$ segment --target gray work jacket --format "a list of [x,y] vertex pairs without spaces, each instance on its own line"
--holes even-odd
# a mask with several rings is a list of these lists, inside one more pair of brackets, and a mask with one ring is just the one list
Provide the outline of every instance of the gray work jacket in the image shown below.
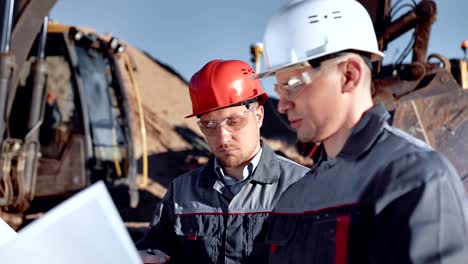
[[215,172],[213,159],[205,166],[175,178],[171,184],[162,202],[162,207],[153,220],[142,241],[137,244],[138,249],[159,249],[171,256],[171,263],[266,263],[268,259],[268,245],[264,244],[265,236],[264,220],[270,214],[283,191],[307,172],[309,169],[275,154],[267,145],[263,143],[263,150],[259,163],[251,176],[237,194],[233,195],[223,183]]
[[440,154],[430,149],[426,144],[387,124],[389,115],[382,105],[377,105],[367,112],[353,130],[342,151],[334,159],[328,159],[323,149],[321,158],[304,177],[290,187],[283,195],[269,220],[270,226],[267,236],[267,242],[270,246],[270,263],[318,263],[322,264],[367,263],[383,264],[422,263],[468,263],[468,237],[466,212],[464,206],[466,195],[458,175],[449,162]]

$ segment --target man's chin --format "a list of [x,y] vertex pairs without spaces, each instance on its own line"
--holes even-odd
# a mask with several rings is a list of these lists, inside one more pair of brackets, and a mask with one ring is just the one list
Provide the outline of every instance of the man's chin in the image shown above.
[[309,135],[304,134],[300,133],[298,133],[296,134],[298,141],[300,141],[302,143],[307,143],[311,141],[312,137]]
[[297,138],[299,142],[304,143],[318,143],[322,141],[312,136],[306,135],[297,135]]
[[233,156],[223,156],[221,157],[217,157],[219,163],[224,167],[235,167],[239,165],[240,164],[238,159]]

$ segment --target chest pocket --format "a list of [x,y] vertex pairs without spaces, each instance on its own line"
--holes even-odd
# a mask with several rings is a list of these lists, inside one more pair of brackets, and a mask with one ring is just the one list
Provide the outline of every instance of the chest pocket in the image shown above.
[[175,219],[174,228],[177,238],[180,251],[176,262],[185,263],[191,263],[195,260],[205,263],[216,263],[219,254],[218,249],[220,241],[219,235],[222,234],[219,223],[220,216],[216,215],[198,214],[189,214],[187,215],[177,215]]
[[368,234],[369,227],[371,218],[366,209],[358,208],[347,208],[344,210],[332,210],[324,212],[305,214],[298,216],[285,216],[275,217],[271,228],[267,236],[267,243],[271,244],[270,249],[270,263],[319,263],[324,264],[331,263],[335,264],[356,263],[366,263]]
[[293,216],[273,215],[270,221],[268,233],[267,233],[265,242],[269,245],[270,257],[269,263],[275,264],[278,263],[302,263],[302,261],[294,262],[294,256],[290,253],[294,251],[293,247],[295,246],[291,243],[295,235],[297,226],[299,222],[300,216]]

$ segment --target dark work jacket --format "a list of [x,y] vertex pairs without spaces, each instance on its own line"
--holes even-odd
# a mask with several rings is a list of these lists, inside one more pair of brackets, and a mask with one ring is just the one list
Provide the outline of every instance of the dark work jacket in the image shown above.
[[268,263],[268,246],[264,244],[265,234],[264,219],[270,214],[283,191],[307,172],[309,169],[275,154],[267,145],[263,143],[263,150],[259,163],[251,176],[237,194],[233,195],[223,183],[215,172],[213,158],[207,165],[174,179],[168,189],[159,212],[155,216],[142,241],[136,244],[139,249],[159,249],[171,256],[171,263]]
[[267,240],[270,245],[270,263],[307,263],[334,264],[355,263],[360,264],[373,263],[377,264],[432,263],[450,263],[457,264],[468,263],[468,242],[467,221],[465,205],[466,195],[458,175],[449,162],[440,154],[430,149],[426,144],[387,124],[388,114],[383,105],[377,105],[368,111],[355,127],[341,152],[334,159],[328,159],[323,150],[321,158],[304,177],[294,184],[284,193],[272,215]]

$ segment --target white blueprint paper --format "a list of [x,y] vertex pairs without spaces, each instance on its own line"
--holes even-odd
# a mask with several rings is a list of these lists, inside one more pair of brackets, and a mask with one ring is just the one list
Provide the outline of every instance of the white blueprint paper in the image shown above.
[[0,247],[4,244],[17,236],[17,233],[5,222],[0,218]]
[[132,264],[141,262],[139,255],[103,183],[99,182],[91,186],[67,200],[18,232],[18,236],[0,247],[0,262],[12,264],[43,263],[51,264],[116,263]]

